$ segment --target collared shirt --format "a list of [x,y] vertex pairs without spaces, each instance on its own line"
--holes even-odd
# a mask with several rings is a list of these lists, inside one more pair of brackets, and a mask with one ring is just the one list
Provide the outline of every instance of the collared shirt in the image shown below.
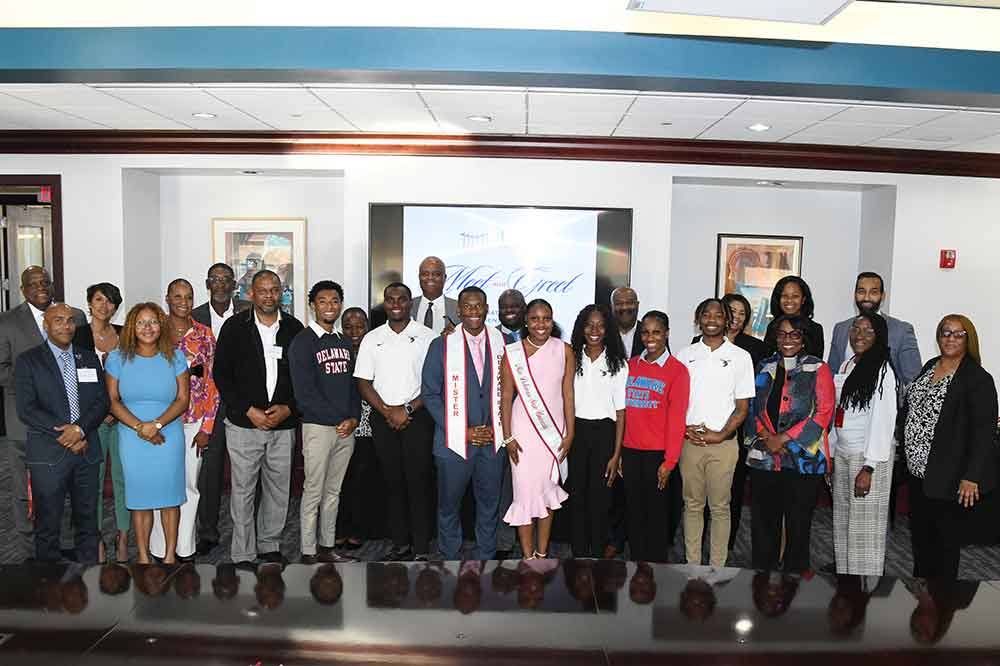
[[501,333],[507,335],[511,337],[512,341],[519,341],[521,338],[521,329],[514,330],[507,328],[504,324],[499,324],[497,328]]
[[181,421],[186,424],[201,422],[200,432],[212,434],[220,400],[220,396],[214,382],[213,367],[216,343],[210,328],[191,319],[191,325],[183,337],[177,340],[175,348],[183,354],[189,367],[202,366],[202,377],[191,376],[189,405]]
[[688,425],[704,425],[711,430],[718,431],[722,429],[735,409],[735,400],[755,397],[754,369],[752,359],[748,353],[723,337],[723,343],[714,351],[701,340],[679,351],[676,356],[688,369],[691,380],[691,390],[686,421]]
[[483,344],[486,339],[486,332],[484,327],[478,335],[472,335],[463,329],[463,333],[465,334],[470,353],[473,360],[479,382],[482,383],[484,364],[484,353]]
[[631,356],[632,347],[636,333],[638,328],[638,324],[635,324],[628,332],[622,333],[619,331],[622,340],[626,355]]
[[321,338],[325,335],[332,335],[338,337],[342,337],[335,324],[332,331],[327,331],[324,327],[314,320],[309,322],[309,327],[314,331],[318,338]]
[[40,310],[28,302],[29,309],[35,320],[36,325],[43,339],[47,339],[48,337],[44,329],[43,321],[44,317],[44,311]]
[[[65,350],[60,349],[49,340],[45,340],[47,344],[54,356],[61,373],[65,375],[66,371],[63,354],[68,352],[69,356],[69,374],[75,378],[77,375],[77,369],[75,363],[75,357],[72,344]],[[79,408],[79,404],[76,406]]]
[[628,366],[625,365],[612,375],[608,368],[605,349],[595,361],[591,360],[584,349],[582,355],[582,374],[574,373],[575,412],[577,418],[594,420],[607,419],[616,420],[616,411],[626,409],[626,384],[628,377]]
[[362,339],[355,365],[355,377],[373,382],[374,388],[386,405],[397,406],[418,398],[421,390],[422,368],[429,344],[436,336],[434,331],[411,319],[400,333],[393,331],[388,322],[371,331]]
[[227,310],[221,315],[218,314],[210,301],[208,307],[210,314],[211,328],[215,339],[217,340],[222,326],[228,318],[234,314],[235,310],[232,299],[230,299]]
[[268,400],[272,400],[278,379],[278,356],[276,350],[276,339],[281,319],[281,312],[279,308],[277,318],[273,324],[269,326],[262,324],[255,309],[253,314],[256,327],[260,335],[263,347],[266,373],[266,384]]
[[421,324],[424,324],[424,318],[428,308],[433,302],[432,321],[431,330],[438,335],[445,329],[446,315],[446,298],[443,294],[431,302],[426,296],[422,296],[417,315],[414,320]]
[[665,350],[657,359],[651,362],[647,360],[648,350],[645,350],[639,354],[640,359],[648,363],[659,365],[661,368],[664,367],[670,355],[670,352]]

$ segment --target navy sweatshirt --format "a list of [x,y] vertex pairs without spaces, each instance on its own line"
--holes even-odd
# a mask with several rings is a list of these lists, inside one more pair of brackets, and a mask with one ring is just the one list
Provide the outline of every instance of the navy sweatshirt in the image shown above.
[[354,363],[350,341],[339,334],[324,334],[320,338],[311,326],[306,326],[293,340],[289,349],[290,368],[297,406],[302,415],[302,422],[320,425],[335,426],[349,418],[361,419],[360,396],[353,377]]

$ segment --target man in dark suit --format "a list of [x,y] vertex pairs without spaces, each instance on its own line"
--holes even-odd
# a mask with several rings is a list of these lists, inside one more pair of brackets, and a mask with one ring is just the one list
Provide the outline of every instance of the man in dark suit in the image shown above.
[[[220,538],[218,526],[224,473],[226,445],[225,418],[216,420],[209,442],[202,452],[202,464],[198,479],[200,498],[198,509],[198,538],[196,553],[202,556],[207,555],[218,545]],[[210,300],[193,309],[191,315],[195,321],[211,328],[217,341],[223,324],[230,317],[249,308],[251,304],[234,296],[236,286],[234,269],[224,263],[216,263],[209,268],[205,284],[210,296]],[[226,411],[225,404],[220,402],[218,413],[224,415]]]
[[[496,384],[494,380],[496,356],[503,354],[502,347],[506,342],[502,334],[486,327],[487,296],[479,287],[464,288],[458,298],[461,328],[449,336],[435,338],[430,344],[423,367],[421,397],[435,424],[433,451],[438,481],[438,547],[444,559],[458,560],[463,540],[460,517],[462,500],[471,481],[474,492],[476,512],[475,528],[476,544],[472,560],[491,560],[495,555],[501,480],[506,452],[496,446],[492,405]],[[448,417],[452,410],[447,406],[450,385],[458,392],[460,384],[445,379],[452,372],[445,368],[446,345],[450,353],[464,349],[465,423]],[[448,430],[464,433],[464,443],[457,438],[448,439]],[[460,336],[466,338],[463,345]]]
[[[24,352],[43,343],[45,338],[42,319],[45,311],[52,302],[53,286],[47,270],[39,266],[29,266],[21,273],[20,286],[24,302],[7,312],[0,314],[0,385],[4,392],[4,409],[6,432],[4,438],[0,443],[7,467],[12,475],[11,494],[12,503],[10,509],[17,534],[13,535],[23,560],[29,557],[34,550],[32,539],[33,526],[28,517],[28,495],[27,474],[24,462],[27,433],[17,414],[14,369],[17,358]],[[77,326],[86,325],[86,319],[82,311],[72,308],[73,318]]]
[[75,559],[81,563],[95,563],[98,557],[97,504],[100,490],[98,481],[102,447],[99,439],[98,428],[108,413],[110,404],[100,363],[94,351],[71,346],[76,327],[73,309],[64,304],[53,304],[45,311],[43,323],[48,338],[45,342],[21,354],[15,366],[16,406],[20,422],[27,430],[26,462],[31,472],[32,498],[36,520],[35,539],[35,558],[40,561],[57,561],[61,558],[60,530],[67,491],[70,495],[75,536]]
[[453,330],[459,318],[458,305],[456,300],[443,296],[443,290],[447,278],[445,264],[439,257],[429,256],[420,263],[418,276],[422,295],[412,300],[410,317],[428,327],[438,335],[446,329]]
[[618,321],[620,335],[629,358],[640,354],[644,349],[641,339],[641,335],[637,325],[639,302],[636,291],[629,287],[619,287],[612,291],[611,298],[612,309]]
[[[507,289],[498,297],[498,315],[500,322],[496,328],[513,341],[521,340],[521,332],[525,325],[526,309],[526,303],[523,293],[516,289]],[[499,516],[504,516],[511,505],[513,496],[511,465],[508,456],[503,456],[503,467],[499,511]],[[498,526],[497,543],[497,559],[506,559],[515,544],[516,536],[515,528],[501,521]]]

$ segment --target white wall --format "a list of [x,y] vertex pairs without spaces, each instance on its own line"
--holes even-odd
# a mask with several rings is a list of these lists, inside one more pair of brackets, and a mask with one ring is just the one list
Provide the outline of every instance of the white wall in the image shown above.
[[891,308],[891,279],[893,263],[895,223],[895,209],[897,192],[895,187],[876,187],[861,193],[861,217],[858,267],[859,271],[873,271],[882,276],[887,290],[883,300],[883,308],[888,313]]
[[[1000,375],[1000,357],[993,331],[1000,331],[1000,312],[990,294],[996,279],[995,263],[1000,242],[1000,227],[993,222],[1000,207],[1000,180],[766,168],[748,168],[540,160],[313,155],[254,156],[126,155],[0,155],[0,174],[62,174],[66,296],[73,305],[83,306],[85,285],[104,279],[125,286],[122,169],[187,169],[336,170],[343,170],[342,243],[340,247],[333,199],[327,212],[316,212],[293,197],[285,199],[284,215],[331,219],[320,240],[310,231],[309,280],[315,280],[320,265],[335,279],[340,272],[349,304],[363,304],[366,296],[368,203],[374,202],[481,203],[628,207],[634,209],[633,284],[642,296],[643,306],[687,312],[691,306],[668,304],[668,286],[695,277],[670,264],[678,234],[671,234],[673,178],[731,178],[895,186],[897,191],[891,286],[892,313],[915,323],[925,358],[934,347],[933,329],[942,314],[956,310],[969,314],[981,332],[985,365],[995,376]],[[197,196],[186,188],[177,194],[190,203],[190,219],[171,212],[173,223],[190,231],[182,236],[164,228],[162,278],[179,274],[198,282],[210,262],[211,244],[207,226],[212,215],[248,214],[240,203],[256,196],[250,185],[237,197],[223,196],[226,187],[207,187]],[[852,247],[840,293],[829,287],[818,293],[818,320],[826,324],[849,314],[859,251],[855,234]],[[804,261],[806,279],[813,283],[812,267],[841,245],[806,243]],[[702,259],[709,269],[697,274],[698,289],[711,293],[715,258],[714,245]],[[937,269],[937,251],[942,248],[958,249],[958,268],[949,272]],[[219,214],[196,201],[202,195],[226,204]],[[324,206],[326,196],[310,191],[302,195]],[[820,206],[809,207],[808,216],[823,214]],[[325,181],[335,201],[337,186]],[[789,217],[781,210],[773,211],[779,219]],[[167,225],[165,204],[161,203],[161,215]],[[712,219],[712,236],[720,230]]]
[[123,300],[117,318],[120,322],[133,304],[147,301],[161,302],[158,296],[165,256],[162,246],[162,228],[160,222],[160,180],[156,174],[136,169],[122,170],[123,248],[124,252],[123,281],[118,286],[122,289]]
[[834,324],[850,315],[853,305],[853,286],[857,267],[861,192],[712,185],[676,184],[673,189],[671,220],[672,248],[670,255],[670,278],[669,293],[672,347],[678,349],[688,342],[694,331],[694,309],[702,299],[715,295],[717,242],[717,233],[803,236],[802,276],[810,286],[816,306],[814,319],[823,325],[828,339]]

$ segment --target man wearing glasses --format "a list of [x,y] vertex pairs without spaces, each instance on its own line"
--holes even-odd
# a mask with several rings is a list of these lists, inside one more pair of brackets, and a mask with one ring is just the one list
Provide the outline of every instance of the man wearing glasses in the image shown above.
[[[198,530],[197,555],[205,556],[217,546],[220,538],[218,527],[226,444],[226,431],[224,417],[216,421],[208,444],[202,453],[202,463],[197,485],[201,496],[198,513]],[[209,300],[193,309],[191,315],[195,321],[211,328],[217,342],[223,323],[233,315],[250,307],[250,303],[235,296],[236,283],[234,270],[226,263],[216,263],[209,268],[205,284],[210,296]],[[225,415],[225,405],[220,403],[218,413]]]

